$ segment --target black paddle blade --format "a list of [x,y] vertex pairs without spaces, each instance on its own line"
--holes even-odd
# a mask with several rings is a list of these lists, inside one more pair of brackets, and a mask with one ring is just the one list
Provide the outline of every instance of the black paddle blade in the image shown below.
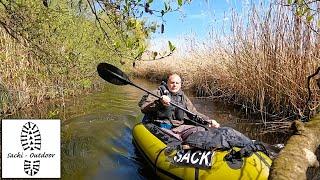
[[131,82],[126,74],[121,71],[121,70],[114,66],[110,64],[106,63],[101,63],[97,66],[97,70],[100,77],[105,80],[109,82],[110,83],[117,85],[126,85],[131,83]]

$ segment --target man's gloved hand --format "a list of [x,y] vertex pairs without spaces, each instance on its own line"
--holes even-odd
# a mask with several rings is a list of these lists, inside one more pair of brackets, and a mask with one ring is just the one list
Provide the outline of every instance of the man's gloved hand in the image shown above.
[[198,116],[197,116],[193,119],[196,121],[213,128],[219,128],[220,126],[220,125],[217,121],[212,119],[208,120],[205,120]]
[[213,120],[206,120],[208,121],[208,125],[209,127],[218,128],[220,127],[220,125],[217,121],[212,119]]
[[164,106],[169,106],[171,101],[170,97],[166,95],[162,95],[164,96],[161,96],[160,101]]

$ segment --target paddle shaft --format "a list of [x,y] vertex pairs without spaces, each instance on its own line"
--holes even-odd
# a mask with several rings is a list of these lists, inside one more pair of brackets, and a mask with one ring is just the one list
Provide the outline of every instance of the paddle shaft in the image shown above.
[[[153,95],[153,96],[158,98],[161,99],[161,96],[158,95],[153,93],[150,91],[135,84],[128,79],[125,79],[121,76],[120,75],[113,72],[109,70],[107,70],[107,71],[118,78],[124,81],[128,84],[133,86],[141,90],[146,92],[151,95]],[[197,115],[186,109],[172,102],[170,102],[171,105],[180,109],[186,112],[187,113],[189,113],[192,117],[193,115],[193,118],[197,116]],[[208,129],[208,127],[202,124],[190,119],[186,119],[206,129]]]
[[[149,94],[150,94],[160,99],[161,99],[161,96],[155,94],[150,91],[136,85],[132,83],[129,83],[129,84],[138,88],[148,93]],[[195,114],[184,108],[174,103],[170,102],[170,104],[188,113],[192,115],[192,116],[196,116]]]

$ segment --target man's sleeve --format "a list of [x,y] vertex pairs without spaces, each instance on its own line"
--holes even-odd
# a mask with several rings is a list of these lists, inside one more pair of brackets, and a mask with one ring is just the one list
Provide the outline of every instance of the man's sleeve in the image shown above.
[[[153,96],[149,94],[145,100],[141,104],[141,112],[147,114],[145,113],[150,113],[158,111],[161,104],[159,103],[161,103],[158,98]],[[156,94],[160,96],[160,91],[158,90],[151,92],[155,94]]]
[[[197,111],[193,104],[187,96],[185,95],[186,106],[188,110],[192,112],[203,119],[204,120],[208,120],[211,119],[207,116],[202,114]],[[192,116],[187,114],[189,113],[186,113],[191,120],[193,117],[190,117]]]

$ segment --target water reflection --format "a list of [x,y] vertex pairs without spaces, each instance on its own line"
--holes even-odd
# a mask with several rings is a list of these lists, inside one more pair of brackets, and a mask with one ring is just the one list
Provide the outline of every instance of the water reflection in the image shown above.
[[131,87],[120,87],[112,86],[107,86],[105,90],[99,93],[92,94],[82,99],[77,99],[71,106],[67,106],[66,110],[67,118],[64,124],[65,135],[62,149],[68,149],[67,152],[71,151],[77,153],[67,153],[62,155],[63,163],[63,179],[129,179],[143,179],[143,176],[138,173],[139,167],[142,165],[135,159],[136,157],[132,143],[131,129],[140,119],[142,115],[139,111],[137,104],[142,92],[137,91]]

